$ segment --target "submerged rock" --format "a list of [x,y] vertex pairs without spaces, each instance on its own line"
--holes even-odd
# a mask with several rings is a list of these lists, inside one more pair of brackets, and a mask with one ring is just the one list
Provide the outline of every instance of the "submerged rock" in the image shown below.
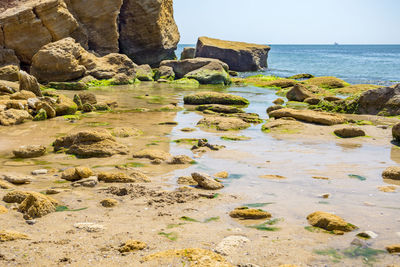
[[288,78],[291,79],[297,79],[295,80],[302,79],[307,79],[314,78],[314,75],[310,74],[302,73],[304,74],[300,74],[294,75]]
[[128,148],[124,145],[117,143],[112,135],[107,131],[99,131],[89,130],[87,131],[83,131],[58,138],[53,144],[55,152],[62,150],[69,154],[73,154],[80,157],[84,157],[88,158],[93,157],[109,157],[113,155],[118,154],[126,155],[128,152]]
[[76,91],[87,90],[89,86],[86,84],[82,82],[51,82],[47,85],[50,89],[51,88],[59,90],[71,90]]
[[239,130],[245,129],[251,126],[250,125],[250,124],[239,118],[233,117],[226,117],[210,116],[212,117],[207,117],[200,120],[197,124],[199,126],[210,128],[215,128],[220,131]]
[[298,120],[313,123],[325,125],[332,125],[345,123],[346,119],[342,116],[335,114],[320,112],[308,110],[297,110],[289,108],[283,108],[269,113],[269,116],[275,118],[291,117]]
[[158,266],[163,265],[168,265],[173,264],[177,262],[183,262],[188,261],[194,263],[199,267],[208,267],[212,266],[225,267],[234,267],[229,262],[220,255],[216,253],[209,250],[202,249],[196,248],[184,248],[186,249],[174,250],[170,250],[162,251],[157,253],[151,254],[141,259],[145,262],[151,261],[155,261]]
[[340,217],[336,215],[324,212],[317,211],[307,216],[307,219],[310,224],[310,225],[324,229],[328,231],[337,231],[338,235],[341,232],[349,232],[354,230],[358,228],[357,227],[349,223],[348,223]]
[[123,253],[132,252],[145,249],[147,246],[147,244],[143,242],[135,240],[129,240],[122,244],[118,250],[119,252]]
[[228,64],[230,69],[243,72],[246,71],[255,71],[267,67],[267,60],[270,47],[265,45],[261,45],[239,42],[227,41],[205,37],[200,37],[198,40],[196,50],[196,57],[215,58],[220,60]]
[[184,155],[180,155],[178,156],[174,156],[169,162],[168,160],[168,164],[174,165],[178,165],[191,164],[194,160],[188,156]]
[[111,134],[116,137],[123,138],[125,138],[133,136],[138,136],[142,135],[142,131],[139,130],[135,128],[129,127],[117,127],[111,130]]
[[212,111],[218,113],[232,114],[237,113],[244,113],[244,111],[240,108],[232,106],[216,104],[212,104],[208,105],[201,105],[196,107],[196,110],[201,111],[206,111],[204,110]]
[[387,246],[386,245],[386,249],[389,253],[393,254],[396,253],[400,253],[400,244],[395,244]]
[[210,176],[206,174],[202,173],[192,173],[191,175],[193,179],[197,182],[199,187],[206,190],[217,190],[223,188],[224,186],[223,184],[217,181]]
[[245,219],[262,219],[271,218],[272,216],[270,213],[262,210],[256,209],[250,209],[246,207],[241,207],[235,209],[229,213],[230,217],[234,218]]
[[173,156],[169,153],[165,152],[161,150],[155,149],[144,149],[142,150],[137,152],[133,154],[133,157],[136,158],[146,158],[152,160],[159,159],[164,161]]
[[13,150],[13,153],[15,157],[20,158],[34,158],[43,156],[46,152],[46,147],[42,145],[29,145],[25,146],[22,146],[17,149]]
[[364,136],[366,135],[364,131],[364,130],[354,127],[346,127],[338,129],[337,129],[334,131],[335,135],[336,135],[343,138],[351,138]]
[[8,209],[5,207],[1,205],[0,206],[0,214],[3,214],[8,213]]
[[250,104],[248,100],[240,96],[225,93],[211,92],[198,92],[200,93],[195,93],[184,97],[184,104],[197,105],[213,104],[230,105],[246,105]]

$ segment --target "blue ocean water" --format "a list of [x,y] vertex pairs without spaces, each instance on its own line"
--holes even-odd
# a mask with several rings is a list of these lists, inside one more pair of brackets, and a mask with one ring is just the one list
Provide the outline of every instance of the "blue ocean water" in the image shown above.
[[[309,73],[318,76],[335,76],[344,80],[352,84],[366,83],[370,84],[389,85],[396,83],[400,83],[400,45],[271,45],[268,62],[268,69],[257,73],[286,77],[301,73]],[[177,52],[178,58],[184,47],[193,47],[196,45],[179,45]],[[255,73],[244,73],[240,75],[252,75]]]

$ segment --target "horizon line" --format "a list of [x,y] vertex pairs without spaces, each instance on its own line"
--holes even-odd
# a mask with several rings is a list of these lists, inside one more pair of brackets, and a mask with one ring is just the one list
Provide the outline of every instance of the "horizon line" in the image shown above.
[[[337,45],[334,43],[291,43],[268,43],[264,45],[329,45],[333,46],[350,45],[388,45],[399,46],[400,44],[390,43],[338,43]],[[178,43],[178,45],[196,45],[196,43]],[[263,43],[258,43],[261,44]]]

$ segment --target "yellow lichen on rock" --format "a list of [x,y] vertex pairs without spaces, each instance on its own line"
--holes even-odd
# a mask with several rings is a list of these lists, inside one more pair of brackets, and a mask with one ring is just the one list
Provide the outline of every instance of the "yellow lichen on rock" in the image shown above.
[[147,246],[147,244],[143,242],[135,240],[128,240],[122,245],[121,246],[118,250],[119,252],[124,253],[128,252],[132,252],[145,249]]
[[29,194],[29,192],[28,191],[24,191],[16,190],[8,193],[3,197],[3,201],[7,203],[17,203],[19,204],[25,200],[25,199]]
[[117,200],[108,198],[109,199],[105,199],[100,202],[100,204],[104,207],[110,208],[115,206],[119,203],[118,202]]
[[209,250],[202,249],[196,248],[187,248],[189,249],[173,250],[168,250],[149,255],[143,258],[143,261],[147,262],[150,261],[157,261],[158,265],[167,262],[171,262],[178,259],[178,260],[186,262],[191,266],[202,267],[234,267],[227,260],[220,255],[216,253]]
[[214,173],[214,177],[222,179],[225,179],[229,177],[229,176],[228,172],[224,171],[220,171],[222,172],[219,172],[215,174]]
[[262,210],[256,209],[250,209],[246,207],[239,207],[241,208],[237,208],[229,213],[230,217],[234,218],[247,219],[260,219],[271,218],[272,216],[270,213]]
[[0,206],[0,214],[4,214],[8,212],[8,209],[5,207],[1,205]]
[[24,239],[29,239],[29,236],[25,234],[14,231],[6,230],[0,230],[0,242],[15,241],[13,240]]
[[318,211],[307,216],[307,219],[310,224],[310,225],[324,229],[328,231],[336,231],[336,234],[340,234],[344,232],[349,232],[354,230],[358,228],[357,227],[347,222],[340,217],[336,215],[324,212]]
[[58,202],[54,199],[50,197],[34,192],[28,192],[29,193],[28,195],[22,202],[19,206],[18,211],[23,213],[29,217],[32,218],[37,218],[42,217],[50,213],[55,211],[58,204]]

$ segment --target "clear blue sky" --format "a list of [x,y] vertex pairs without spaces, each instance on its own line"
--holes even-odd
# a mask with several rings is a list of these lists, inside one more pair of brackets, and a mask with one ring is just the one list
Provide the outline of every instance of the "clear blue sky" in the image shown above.
[[400,44],[400,0],[174,0],[175,16],[181,35],[181,44],[194,44],[199,36],[206,36],[230,40],[274,44],[331,44],[335,42],[343,44]]

